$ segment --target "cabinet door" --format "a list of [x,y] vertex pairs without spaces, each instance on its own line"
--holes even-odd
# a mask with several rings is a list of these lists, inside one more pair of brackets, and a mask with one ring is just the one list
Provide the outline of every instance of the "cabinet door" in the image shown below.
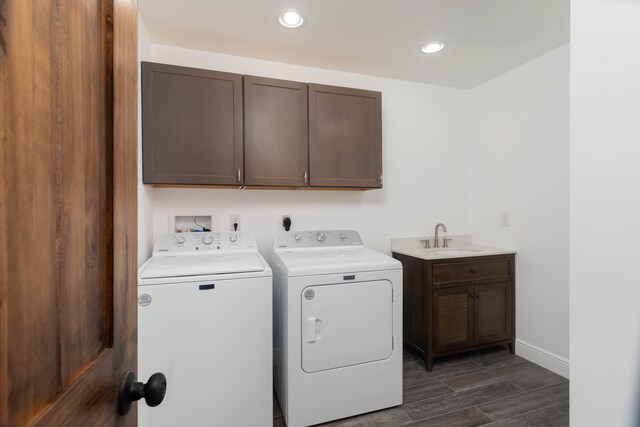
[[475,343],[479,344],[510,339],[512,335],[512,325],[513,307],[511,291],[512,286],[511,282],[497,282],[495,283],[477,284],[474,288],[475,314]]
[[331,187],[347,187],[378,188],[382,187],[381,92],[376,92],[329,86],[309,84],[309,150],[310,182],[311,186]]
[[434,352],[438,353],[465,347],[473,345],[473,330],[474,310],[472,297],[473,285],[466,285],[443,288],[437,288],[433,290],[434,328]]
[[307,85],[303,83],[250,76],[244,76],[245,176],[245,185],[271,186],[306,186],[308,181],[308,128]]
[[242,97],[242,75],[160,64],[142,62],[143,138],[143,183],[168,184],[220,185],[241,185],[243,156]]

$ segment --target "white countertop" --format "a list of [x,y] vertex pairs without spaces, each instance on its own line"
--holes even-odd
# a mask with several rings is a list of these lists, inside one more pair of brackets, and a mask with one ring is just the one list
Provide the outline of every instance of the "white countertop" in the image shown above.
[[447,236],[452,238],[448,248],[435,248],[425,249],[421,240],[429,239],[433,243],[433,236],[410,238],[405,238],[391,239],[391,251],[394,252],[427,260],[474,257],[510,254],[515,254],[517,250],[473,245],[471,242],[471,236],[465,235],[459,236]]

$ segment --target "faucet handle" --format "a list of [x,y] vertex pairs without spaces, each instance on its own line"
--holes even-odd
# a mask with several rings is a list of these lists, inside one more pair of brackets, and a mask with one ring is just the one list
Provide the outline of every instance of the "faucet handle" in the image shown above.
[[443,240],[443,246],[444,248],[448,248],[448,244],[450,240],[451,242],[453,239],[448,237],[444,237]]
[[425,249],[429,249],[431,247],[430,245],[430,241],[429,239],[425,239],[423,240],[419,240],[421,241],[419,242],[423,244]]

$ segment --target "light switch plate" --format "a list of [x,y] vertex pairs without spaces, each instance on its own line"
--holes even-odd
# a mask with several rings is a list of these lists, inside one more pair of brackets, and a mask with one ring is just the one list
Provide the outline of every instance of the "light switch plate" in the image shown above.
[[510,214],[507,212],[502,212],[501,215],[501,226],[504,227],[510,226]]

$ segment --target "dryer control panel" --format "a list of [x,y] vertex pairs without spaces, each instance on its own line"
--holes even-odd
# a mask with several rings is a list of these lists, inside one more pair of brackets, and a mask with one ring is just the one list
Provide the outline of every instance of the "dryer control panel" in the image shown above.
[[177,233],[164,235],[157,240],[153,253],[154,256],[171,255],[183,255],[204,253],[221,252],[257,251],[257,246],[255,238],[252,233],[242,232],[199,232],[195,233]]
[[358,232],[353,230],[314,230],[312,231],[296,231],[282,232],[277,235],[274,244],[274,249],[316,248],[323,247],[346,247],[363,246],[362,240]]

